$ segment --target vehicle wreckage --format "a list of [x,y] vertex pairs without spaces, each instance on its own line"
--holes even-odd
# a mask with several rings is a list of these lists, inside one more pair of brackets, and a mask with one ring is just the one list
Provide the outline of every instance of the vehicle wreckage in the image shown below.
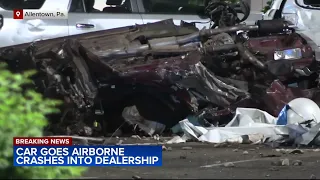
[[[0,58],[8,64],[8,68],[14,72],[19,72],[31,69],[35,69],[39,72],[32,77],[35,89],[46,97],[61,99],[64,103],[61,107],[61,113],[50,115],[50,124],[47,130],[55,134],[76,134],[90,136],[109,135],[121,126],[123,131],[131,132],[137,123],[141,129],[149,123],[155,122],[165,125],[161,130],[169,129],[190,115],[203,119],[208,125],[223,126],[230,121],[239,107],[261,109],[277,117],[285,105],[297,97],[306,97],[320,104],[318,83],[319,77],[319,63],[314,53],[314,48],[318,48],[309,38],[297,33],[285,20],[260,20],[254,25],[246,25],[241,23],[246,18],[246,14],[241,21],[237,16],[237,11],[226,3],[213,0],[206,8],[213,22],[212,28],[199,30],[191,23],[181,22],[180,26],[175,25],[170,19],[154,23],[119,28],[48,40],[2,48]],[[127,126],[122,126],[123,122],[127,122]],[[146,132],[151,135],[158,132]]]

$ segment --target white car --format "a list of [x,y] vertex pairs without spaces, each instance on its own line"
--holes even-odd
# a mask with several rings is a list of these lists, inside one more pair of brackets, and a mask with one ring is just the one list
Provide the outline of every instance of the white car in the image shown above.
[[320,47],[320,0],[274,0],[271,9],[267,11],[264,15],[263,19],[272,19],[283,18],[292,23],[296,30],[298,32],[307,36],[315,42]]
[[[196,4],[192,3],[188,0],[0,0],[0,38],[1,40],[0,47],[15,45],[41,40],[102,30],[109,29],[137,24],[143,24],[172,18],[175,24],[179,25],[181,20],[188,22],[199,22],[195,25],[200,29],[204,27],[210,27],[209,19],[199,15],[204,9],[203,5],[206,0],[198,0]],[[13,19],[13,9],[36,9],[46,11],[64,11],[68,12],[68,19],[41,19],[21,20]],[[256,13],[250,15],[245,22],[252,25],[256,20],[262,19],[262,13]],[[1,27],[1,15],[3,18]]]

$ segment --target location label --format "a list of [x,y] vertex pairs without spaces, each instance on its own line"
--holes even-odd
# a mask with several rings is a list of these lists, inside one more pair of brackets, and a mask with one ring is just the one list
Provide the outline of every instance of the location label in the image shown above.
[[21,9],[16,10],[18,9],[14,10],[13,11],[13,19],[23,19],[23,10]]

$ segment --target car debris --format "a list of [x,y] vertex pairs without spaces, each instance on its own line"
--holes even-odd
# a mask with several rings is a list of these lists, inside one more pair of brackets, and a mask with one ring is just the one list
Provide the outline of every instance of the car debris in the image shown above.
[[317,179],[317,177],[313,174],[312,174],[309,179]]
[[280,138],[288,137],[295,144],[309,145],[314,142],[319,131],[319,117],[310,118],[311,114],[295,126],[287,121],[289,116],[294,115],[290,102],[309,99],[308,103],[319,103],[319,64],[314,57],[314,49],[307,42],[305,38],[301,36],[283,20],[260,20],[254,25],[244,25],[235,14],[236,10],[226,4],[216,0],[212,0],[211,12],[218,10],[211,22],[217,23],[211,28],[199,30],[193,26],[187,25],[176,26],[171,19],[149,24],[132,26],[61,38],[39,41],[34,43],[8,47],[0,49],[0,60],[7,63],[10,70],[14,72],[36,69],[38,73],[32,77],[34,83],[32,87],[48,98],[61,99],[65,103],[60,107],[61,113],[49,116],[50,123],[46,130],[56,134],[66,134],[66,129],[81,136],[105,136],[111,132],[131,133],[140,134],[135,130],[137,126],[146,135],[152,136],[170,131],[182,135],[167,143],[185,142],[191,140],[215,143],[233,142],[244,143],[261,143],[275,141],[288,142]]
[[147,133],[148,135],[153,136],[153,134],[161,134],[165,129],[165,125],[158,123],[154,121],[150,121],[145,119],[140,115],[138,110],[137,110],[136,106],[130,106],[132,107],[128,107],[124,108],[123,113],[122,111],[122,116],[127,123],[134,126],[136,125],[139,126],[139,129]]
[[183,147],[180,149],[185,150],[192,150],[192,147]]
[[303,164],[301,160],[296,160],[292,162],[292,165],[295,166],[302,166],[302,164]]
[[287,158],[280,160],[282,161],[281,165],[284,166],[289,166],[290,164],[290,160]]
[[270,171],[279,171],[279,168],[273,167],[269,168]]
[[248,155],[250,153],[247,151],[243,151],[242,155],[243,154],[244,155]]
[[231,162],[227,162],[222,165],[225,167],[235,167],[235,164]]
[[135,175],[131,177],[133,178],[131,179],[143,179],[139,176],[137,175]]
[[302,154],[305,152],[303,150],[299,149],[295,149],[290,152],[288,153],[291,154]]
[[[256,109],[248,108],[238,108],[233,119],[224,127],[213,127],[207,128],[200,126],[196,126],[189,122],[187,119],[179,122],[179,123],[183,130],[184,134],[192,139],[196,139],[200,141],[205,141],[213,143],[223,143],[227,142],[232,143],[243,143],[245,142],[243,137],[247,137],[251,143],[258,143],[279,141],[283,142],[291,141],[295,144],[309,145],[312,142],[319,145],[318,140],[320,121],[320,109],[316,103],[306,98],[298,98],[289,102],[284,108],[285,111],[281,111],[279,117],[274,117],[267,113],[267,112]],[[304,152],[300,150],[295,150],[293,153]]]

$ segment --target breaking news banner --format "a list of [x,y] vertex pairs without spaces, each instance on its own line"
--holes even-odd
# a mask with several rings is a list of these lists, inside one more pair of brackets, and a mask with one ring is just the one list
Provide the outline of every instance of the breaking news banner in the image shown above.
[[162,166],[162,146],[133,145],[109,146],[90,146],[72,145],[72,138],[64,137],[40,137],[36,138],[16,137],[13,139],[14,151],[14,158],[13,160],[14,166]]
[[32,10],[28,9],[28,10],[19,9],[15,9],[14,11],[13,9],[13,19],[27,19],[25,20],[32,19],[68,19],[68,12],[66,11],[59,11],[41,10]]

